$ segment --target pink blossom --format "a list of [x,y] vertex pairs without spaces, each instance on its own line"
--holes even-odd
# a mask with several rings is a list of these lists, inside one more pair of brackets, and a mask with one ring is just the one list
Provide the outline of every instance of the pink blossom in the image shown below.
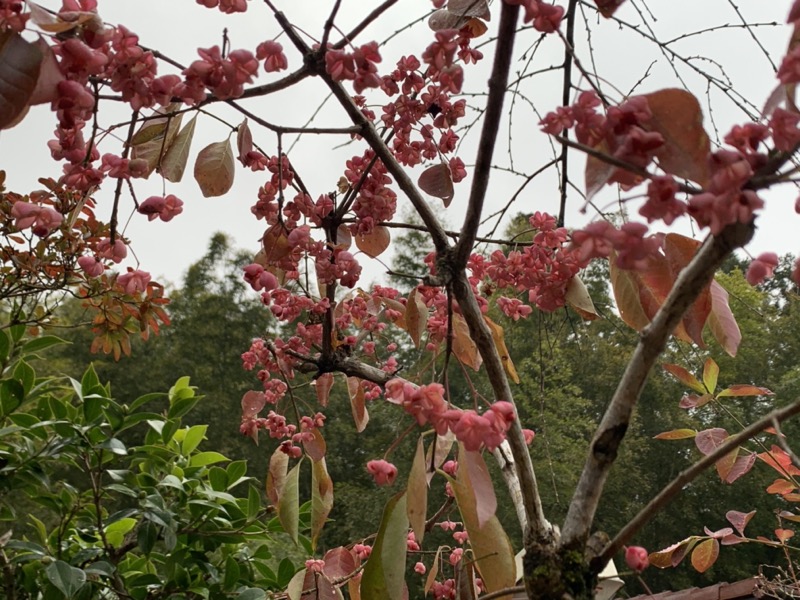
[[778,265],[778,257],[776,253],[772,252],[765,252],[760,255],[754,260],[750,264],[747,271],[746,278],[749,283],[754,286],[760,284],[766,279],[772,276],[774,270]]
[[310,572],[321,573],[325,566],[325,561],[318,559],[310,559],[305,562],[306,569]]
[[87,276],[92,277],[98,277],[105,271],[105,266],[96,256],[85,255],[78,258],[78,264]]
[[258,60],[264,60],[264,69],[266,73],[282,71],[288,68],[288,62],[281,44],[273,40],[269,40],[259,44],[256,50],[256,56]]
[[372,550],[372,546],[363,544],[355,544],[353,547],[353,551],[355,552],[357,557],[361,560],[365,560],[369,558]]
[[33,233],[39,237],[44,237],[50,234],[54,230],[59,228],[63,221],[63,215],[51,207],[38,205],[20,200],[14,203],[11,210],[11,214],[15,219],[15,227],[20,230],[31,228]]
[[134,270],[129,267],[128,272],[120,275],[117,279],[117,282],[123,289],[126,294],[131,295],[145,291],[151,279],[150,273],[140,270]]
[[417,562],[414,566],[414,570],[417,574],[422,575],[426,574],[426,569],[425,565],[421,562]]
[[649,566],[649,558],[647,550],[642,547],[637,546],[625,547],[625,559],[628,567],[637,572],[641,572]]
[[380,460],[372,460],[367,463],[367,470],[373,477],[376,484],[381,485],[392,485],[398,474],[397,468],[392,464],[382,459]]
[[118,239],[115,240],[112,247],[110,239],[107,238],[100,241],[97,246],[97,253],[102,258],[109,259],[118,264],[125,258],[127,257],[127,248],[125,244],[122,240]]

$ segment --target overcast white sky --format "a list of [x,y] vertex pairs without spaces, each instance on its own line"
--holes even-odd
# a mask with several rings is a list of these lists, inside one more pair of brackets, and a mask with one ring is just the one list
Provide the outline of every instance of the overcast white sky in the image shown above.
[[[225,198],[203,198],[191,176],[191,158],[184,183],[163,185],[155,173],[148,182],[135,182],[139,199],[167,190],[185,200],[185,212],[168,224],[133,213],[126,232],[143,267],[165,281],[177,282],[189,264],[204,254],[210,236],[218,230],[233,236],[238,246],[256,251],[264,226],[248,212],[265,175],[238,170],[233,190]],[[776,84],[771,64],[748,30],[739,27],[741,20],[731,0],[629,0],[617,13],[647,35],[649,27],[662,40],[727,24],[732,26],[689,37],[670,46],[698,67],[720,78],[730,77],[731,86],[759,108]],[[706,128],[714,139],[714,124],[722,137],[733,124],[747,121],[747,116],[688,66],[662,53],[639,33],[615,23],[591,21],[591,41],[580,24],[576,34],[576,50],[586,68],[595,67],[609,83],[607,90],[642,93],[681,85],[675,70],[700,98],[706,117]],[[252,0],[247,14],[229,16],[201,7],[191,0],[99,0],[100,13],[108,23],[121,23],[140,35],[140,41],[187,65],[196,58],[196,48],[220,44],[223,28],[227,28],[232,48],[254,49],[258,42],[273,38],[279,32],[265,4]],[[525,79],[519,89],[525,94],[515,102],[510,123],[504,125],[498,165],[509,166],[509,153],[517,170],[529,173],[550,160],[553,150],[546,136],[538,132],[536,110],[543,114],[560,103],[560,72]],[[50,159],[46,144],[56,123],[48,108],[38,106],[19,127],[0,133],[0,168],[7,172],[7,187],[19,192],[36,189],[38,176],[59,176],[60,166]],[[290,154],[314,196],[334,190],[346,158],[363,152],[363,146],[353,144],[341,149],[342,138],[305,136]],[[277,124],[302,125],[314,114],[327,94],[319,81],[309,81],[274,96],[242,102],[249,109]],[[751,251],[800,252],[793,208],[797,190],[785,189],[771,195]],[[358,39],[361,43],[374,39],[380,41],[431,9],[429,0],[402,0]],[[318,37],[332,2],[325,0],[277,0],[290,18],[312,37]],[[558,201],[555,173],[535,179],[522,193],[511,212],[542,210],[557,213]],[[398,34],[382,52],[387,70],[401,54],[421,53],[432,35],[424,23]],[[784,22],[791,0],[736,0],[741,16],[750,23]],[[514,66],[515,71],[529,72],[562,62],[561,43],[549,38],[533,56],[530,51]],[[752,30],[774,62],[779,63],[790,34],[789,26],[763,26]],[[520,178],[495,171],[492,176],[488,213],[504,205],[520,184]],[[337,23],[346,32],[379,2],[372,0],[344,0]],[[193,155],[208,143],[226,138],[228,131],[214,119],[200,117],[192,149]],[[447,213],[451,226],[458,226],[470,182],[458,184],[455,199]],[[342,111],[329,102],[316,117],[315,125],[348,125]],[[467,91],[485,92],[487,62],[483,67],[467,69]],[[579,214],[580,197],[573,193],[566,225],[579,227],[593,216]],[[253,126],[254,140],[269,152],[276,153],[275,135]],[[108,184],[98,196],[101,215],[108,215],[114,186]],[[130,114],[101,109],[102,124],[106,126],[126,120]],[[472,163],[477,131],[465,136],[462,160]],[[231,123],[238,124],[243,118],[230,109],[213,109]],[[538,38],[529,32],[519,37],[518,48],[524,51]],[[597,203],[612,207],[616,196],[610,189]],[[379,92],[369,97],[378,112],[386,97]],[[380,277],[380,265],[366,266],[369,280]],[[300,57],[287,48],[291,69],[301,65]],[[574,181],[582,182],[579,160],[573,159]],[[41,4],[55,9],[61,4],[55,0],[41,0]],[[120,152],[119,145],[110,144],[100,151]],[[133,205],[126,197],[124,214],[130,214]],[[257,84],[275,79],[275,74],[259,78]],[[469,104],[479,105],[483,99],[474,96]],[[689,233],[688,220],[682,231]]]

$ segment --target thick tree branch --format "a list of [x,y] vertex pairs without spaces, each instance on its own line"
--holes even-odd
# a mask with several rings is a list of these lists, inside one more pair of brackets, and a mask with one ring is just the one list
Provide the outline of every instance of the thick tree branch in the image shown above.
[[562,544],[567,547],[580,547],[588,537],[593,520],[608,473],[616,458],[618,449],[628,427],[632,413],[653,366],[665,347],[667,341],[686,311],[712,279],[715,272],[724,259],[735,249],[744,246],[751,238],[754,231],[754,222],[745,224],[737,223],[728,226],[717,236],[709,236],[692,260],[679,275],[670,293],[650,324],[641,332],[640,339],[591,443],[589,453],[563,527]]
[[682,472],[674,479],[637,514],[615,537],[603,550],[593,567],[598,573],[629,540],[652,518],[691,482],[700,474],[737,447],[774,424],[784,421],[800,413],[800,400],[796,400],[792,404],[772,412],[735,435],[729,438],[712,452]]
[[455,249],[455,268],[464,269],[473,250],[486,196],[496,141],[503,113],[504,99],[507,93],[508,77],[513,56],[513,49],[520,6],[502,2],[497,45],[492,72],[489,81],[489,90],[472,182],[467,210],[459,241]]

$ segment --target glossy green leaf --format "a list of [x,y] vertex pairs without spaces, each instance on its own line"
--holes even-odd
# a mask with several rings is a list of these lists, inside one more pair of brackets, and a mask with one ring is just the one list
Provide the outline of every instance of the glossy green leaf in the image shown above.
[[200,467],[221,462],[230,460],[219,452],[211,451],[197,453],[189,459],[189,466],[194,467]]
[[86,574],[80,569],[72,567],[67,563],[61,560],[56,560],[46,567],[45,573],[49,581],[57,588],[68,598],[73,598],[78,591],[82,588],[86,581]]
[[407,493],[404,491],[394,496],[387,502],[373,546],[372,552],[364,568],[360,588],[362,600],[402,600],[407,548],[407,535],[409,524],[407,514]]
[[56,336],[42,336],[33,339],[23,345],[22,350],[23,354],[28,354],[37,352],[51,347],[57,345],[71,343]]
[[198,446],[204,438],[208,427],[207,425],[195,425],[188,429],[181,443],[181,453],[185,456],[189,456]]

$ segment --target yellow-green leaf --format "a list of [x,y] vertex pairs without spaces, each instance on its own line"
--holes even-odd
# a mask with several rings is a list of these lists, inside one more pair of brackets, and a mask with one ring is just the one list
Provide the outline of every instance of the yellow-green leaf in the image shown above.
[[316,549],[316,543],[323,528],[329,514],[332,509],[334,500],[333,493],[333,482],[327,470],[325,459],[323,458],[317,461],[312,461],[312,484],[311,525],[311,537],[312,549]]
[[229,137],[228,139],[210,144],[200,151],[195,162],[194,175],[204,197],[215,197],[223,195],[229,191],[233,184],[235,167],[233,150]]
[[424,537],[427,508],[427,494],[428,490],[426,474],[426,464],[423,438],[420,436],[409,476],[407,488],[408,492],[407,509],[407,516],[417,541],[421,543]]
[[408,522],[406,505],[407,497],[405,491],[392,497],[386,504],[371,554],[364,568],[360,590],[362,600],[402,600],[403,596],[405,564],[406,563]]
[[279,520],[284,529],[296,544],[298,543],[299,527],[299,474],[302,461],[300,461],[288,474],[280,496],[278,501],[277,510]]

